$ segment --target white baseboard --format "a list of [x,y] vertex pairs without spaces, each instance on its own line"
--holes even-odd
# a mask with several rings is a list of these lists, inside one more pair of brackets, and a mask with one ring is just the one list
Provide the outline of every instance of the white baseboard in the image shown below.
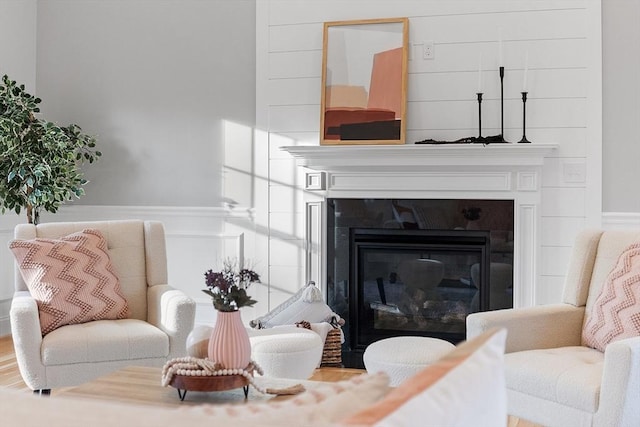
[[611,212],[603,212],[602,217],[602,225],[604,229],[640,229],[640,213]]

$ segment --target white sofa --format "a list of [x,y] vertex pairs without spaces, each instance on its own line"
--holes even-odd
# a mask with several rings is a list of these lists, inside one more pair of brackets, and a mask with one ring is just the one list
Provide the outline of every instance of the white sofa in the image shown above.
[[569,427],[576,426],[611,427],[640,427],[640,337],[623,339],[609,344],[604,352],[585,346],[582,337],[583,325],[609,274],[623,250],[633,243],[640,242],[640,231],[606,231],[592,230],[582,232],[576,239],[564,286],[562,303],[528,308],[500,310],[491,312],[475,313],[467,317],[467,337],[471,338],[491,327],[505,327],[508,331],[505,359],[509,414],[547,426]]
[[37,305],[16,266],[15,291],[10,311],[11,329],[18,366],[25,383],[35,391],[48,391],[53,388],[76,385],[129,365],[161,366],[169,359],[186,355],[185,341],[193,326],[195,314],[195,301],[168,285],[164,231],[162,223],[137,220],[34,224],[19,224],[15,230],[15,238],[25,240],[40,238],[58,238],[86,229],[98,229],[107,240],[108,252],[120,280],[120,286],[128,304],[129,315],[126,319],[93,321],[86,323],[66,325],[42,336]]

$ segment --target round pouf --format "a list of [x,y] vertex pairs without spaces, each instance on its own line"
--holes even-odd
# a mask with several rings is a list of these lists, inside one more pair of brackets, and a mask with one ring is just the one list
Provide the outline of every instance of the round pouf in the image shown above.
[[364,364],[368,373],[384,372],[390,376],[390,385],[395,387],[408,378],[434,362],[455,348],[453,344],[440,339],[425,337],[404,336],[383,339],[369,345],[365,350],[363,357]]
[[252,359],[264,370],[264,376],[280,378],[303,379],[308,379],[319,365],[322,357],[323,345],[321,338],[317,333],[310,330],[292,326],[255,330],[250,330],[249,333],[252,351]]

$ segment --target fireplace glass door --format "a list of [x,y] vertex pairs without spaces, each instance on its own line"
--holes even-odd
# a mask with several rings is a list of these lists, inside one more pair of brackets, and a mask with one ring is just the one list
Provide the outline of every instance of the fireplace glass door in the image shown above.
[[344,328],[343,361],[347,367],[362,367],[362,353],[367,344],[381,338],[410,334],[438,337],[455,342],[465,339],[463,315],[469,312],[513,307],[514,200],[426,199],[331,199],[327,200],[326,258],[327,300],[330,307],[346,321]]
[[489,232],[460,230],[439,231],[360,229],[355,228],[351,234],[351,300],[352,348],[359,351],[372,342],[385,337],[404,335],[416,335],[436,337],[455,342],[465,339],[465,319],[468,314],[489,309],[491,296],[488,284],[489,260]]

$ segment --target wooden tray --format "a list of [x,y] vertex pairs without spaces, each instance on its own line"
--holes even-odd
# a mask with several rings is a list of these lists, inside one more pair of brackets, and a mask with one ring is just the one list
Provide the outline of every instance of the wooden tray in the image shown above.
[[206,392],[223,391],[242,387],[246,399],[248,396],[249,384],[249,379],[241,375],[200,376],[174,375],[169,385],[177,389],[181,402],[186,396],[187,391],[197,391]]

